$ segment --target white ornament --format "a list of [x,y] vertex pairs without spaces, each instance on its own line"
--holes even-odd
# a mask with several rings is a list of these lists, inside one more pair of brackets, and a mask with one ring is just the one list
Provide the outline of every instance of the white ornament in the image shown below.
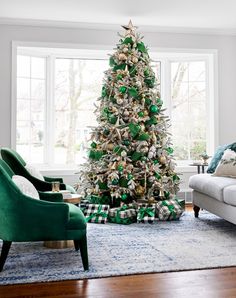
[[117,104],[119,104],[119,105],[123,103],[123,99],[119,98],[117,100]]
[[124,149],[121,153],[121,154],[122,157],[126,157],[127,155],[127,153]]

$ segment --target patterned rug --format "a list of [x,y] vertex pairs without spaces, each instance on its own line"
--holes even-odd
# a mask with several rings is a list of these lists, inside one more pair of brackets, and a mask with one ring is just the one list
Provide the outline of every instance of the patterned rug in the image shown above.
[[71,249],[49,249],[44,247],[42,242],[13,244],[4,268],[4,271],[0,273],[0,285],[64,280],[94,278],[144,273],[161,272],[236,266],[236,226],[202,210],[199,219],[195,219],[192,213],[186,213],[179,221],[165,222],[158,222],[154,224],[132,224],[127,226],[112,224],[88,224],[88,241],[90,268],[88,272],[83,272],[80,254]]

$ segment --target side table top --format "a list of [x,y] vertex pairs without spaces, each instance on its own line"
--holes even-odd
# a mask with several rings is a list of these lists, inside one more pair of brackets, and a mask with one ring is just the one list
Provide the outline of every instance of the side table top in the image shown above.
[[193,164],[189,164],[189,166],[208,166],[208,164],[200,163],[191,163]]
[[71,197],[65,198],[63,198],[63,201],[67,203],[78,204],[81,202],[81,197],[82,199],[81,195],[77,194],[71,194]]

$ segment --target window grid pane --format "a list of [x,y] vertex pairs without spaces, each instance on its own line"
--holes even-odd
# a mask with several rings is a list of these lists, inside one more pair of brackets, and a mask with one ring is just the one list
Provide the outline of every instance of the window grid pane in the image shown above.
[[[16,136],[16,149],[28,162],[39,163],[41,164],[45,162],[44,155],[44,131],[45,115],[46,87],[46,58],[18,55],[17,60],[17,110],[16,125],[17,129]],[[32,77],[33,71],[34,73],[34,77]],[[37,80],[34,78],[38,76]]]
[[205,79],[206,69],[206,65],[205,61],[192,61],[188,62],[171,62],[171,107],[171,117],[173,140],[175,151],[175,156],[177,160],[199,160],[201,153],[206,152],[206,122],[207,116],[206,111],[206,83]]

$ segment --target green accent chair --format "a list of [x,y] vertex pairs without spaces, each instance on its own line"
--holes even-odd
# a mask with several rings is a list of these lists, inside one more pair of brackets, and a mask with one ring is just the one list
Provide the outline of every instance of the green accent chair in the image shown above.
[[25,168],[26,164],[26,163],[23,159],[15,150],[8,148],[1,148],[1,153],[2,159],[6,162],[16,175],[19,175],[24,177],[30,181],[35,187],[38,191],[51,191],[52,189],[52,182],[55,181],[59,181],[60,183],[60,190],[63,190],[68,189],[71,193],[75,192],[72,187],[63,183],[63,179],[61,178],[56,178],[44,176],[45,181],[39,179],[31,175],[27,169]]
[[11,179],[14,173],[4,161],[0,159],[0,237],[3,241],[0,259],[0,271],[2,271],[10,249],[12,242],[50,241],[67,240],[73,240],[76,252],[80,249],[84,270],[89,270],[88,260],[86,228],[87,224],[83,214],[77,206],[61,202],[61,197],[58,195],[58,202],[52,202],[53,196],[46,198],[47,194],[43,193],[43,199],[40,194],[40,200],[34,199],[23,194]]

